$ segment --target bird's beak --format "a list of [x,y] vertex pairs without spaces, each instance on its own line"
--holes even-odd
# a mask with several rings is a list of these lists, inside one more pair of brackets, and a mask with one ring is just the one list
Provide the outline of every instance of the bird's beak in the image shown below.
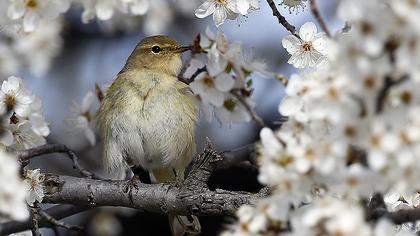
[[182,53],[186,51],[191,50],[191,46],[180,46],[182,47],[178,47],[175,51],[175,52],[180,53]]

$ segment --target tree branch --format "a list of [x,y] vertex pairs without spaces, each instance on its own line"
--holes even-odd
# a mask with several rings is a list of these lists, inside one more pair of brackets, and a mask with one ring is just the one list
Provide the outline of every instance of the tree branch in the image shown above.
[[326,33],[328,37],[332,37],[331,36],[330,32],[321,14],[320,13],[319,9],[317,5],[316,0],[310,0],[310,2],[311,10],[315,18],[316,18],[324,32]]
[[287,21],[285,17],[281,15],[281,14],[278,10],[273,0],[266,0],[268,4],[272,10],[273,14],[273,16],[277,17],[279,23],[286,28],[289,32],[295,36],[300,39],[300,37],[296,30],[295,26],[294,26]]
[[202,66],[204,67],[199,68],[194,72],[190,78],[184,78],[184,77],[180,75],[178,78],[178,79],[186,84],[189,84],[194,81],[197,76],[202,73],[207,71],[207,70],[206,66]]
[[[44,211],[53,217],[58,220],[71,216],[90,209],[90,207],[84,206],[62,205],[56,205]],[[27,230],[31,228],[32,224],[31,219],[26,221],[12,221],[0,224],[0,235],[6,235]],[[45,219],[41,218],[38,223],[40,228],[41,227],[51,226],[51,223]]]
[[81,175],[90,178],[99,179],[103,179],[101,178],[95,174],[87,170],[81,166],[78,160],[79,159],[75,152],[68,148],[67,146],[59,144],[46,144],[41,146],[26,150],[18,152],[18,155],[19,161],[25,165],[33,158],[42,155],[54,153],[64,153],[72,160],[74,168],[78,170]]
[[65,229],[69,231],[79,231],[83,230],[83,227],[76,225],[69,225],[56,219],[45,211],[41,209],[39,209],[39,212],[38,212],[41,217],[51,223],[53,227],[60,227]]
[[377,221],[380,218],[385,217],[391,221],[395,224],[399,224],[410,223],[420,220],[420,208],[408,209],[403,209],[398,211],[392,212],[387,211],[385,203],[382,194],[376,193],[371,199],[366,209],[366,216],[367,220]]
[[46,174],[45,179],[45,193],[44,202],[52,203],[71,204],[90,206],[121,206],[134,208],[154,212],[166,214],[193,215],[231,215],[241,204],[252,204],[265,193],[257,194],[242,192],[234,192],[222,190],[210,191],[207,186],[207,181],[211,174],[217,166],[217,162],[221,160],[221,156],[213,150],[209,141],[203,153],[196,158],[192,165],[191,170],[181,187],[173,183],[153,184],[147,184],[139,183],[137,188],[130,191],[125,191],[128,181],[110,181]]
[[39,228],[39,222],[38,217],[39,217],[38,213],[38,209],[34,207],[30,207],[30,212],[31,212],[30,216],[31,224],[31,228],[32,236],[41,236],[41,234]]
[[[223,163],[223,156],[214,151],[208,138],[204,152],[195,158],[189,173],[183,183],[145,184],[141,183],[127,191],[130,181],[116,181],[88,178],[72,177],[45,173],[43,203],[64,204],[72,204],[84,210],[95,206],[120,206],[165,214],[186,215],[232,215],[237,208],[244,204],[254,204],[260,198],[270,194],[270,188],[264,188],[259,193],[237,192],[218,189],[213,191],[208,188],[207,182],[212,172]],[[20,153],[20,160],[26,161],[35,156],[56,151],[73,153],[62,145],[45,145],[38,148],[25,151]],[[24,230],[32,226],[31,221],[27,222],[8,222],[0,225],[0,234],[7,234]],[[39,223],[40,227],[51,225],[65,226],[44,216]],[[46,213],[54,219],[59,219],[76,213],[81,210],[63,215],[58,215],[48,209]],[[234,151],[230,154],[238,152]]]
[[234,90],[231,91],[231,92],[239,101],[246,109],[249,113],[253,119],[255,121],[262,127],[267,127],[266,123],[264,121],[258,114],[252,106],[241,96],[240,91]]
[[393,80],[390,76],[386,76],[384,82],[384,83],[378,94],[376,101],[376,113],[379,113],[383,111],[386,99],[388,95],[388,93],[391,89],[394,86],[399,84],[403,82],[409,78],[408,75],[405,75],[400,78],[396,80]]

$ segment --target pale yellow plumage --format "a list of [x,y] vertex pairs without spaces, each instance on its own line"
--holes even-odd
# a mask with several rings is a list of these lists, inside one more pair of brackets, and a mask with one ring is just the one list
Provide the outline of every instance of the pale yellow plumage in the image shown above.
[[140,166],[152,173],[157,182],[175,181],[175,177],[182,179],[186,167],[190,161],[195,151],[195,138],[194,134],[197,117],[197,107],[193,96],[188,86],[177,79],[182,66],[181,52],[185,50],[174,40],[165,36],[155,36],[144,39],[140,42],[128,59],[126,64],[108,90],[99,110],[98,117],[104,145],[104,161],[109,170],[121,172],[131,166]]

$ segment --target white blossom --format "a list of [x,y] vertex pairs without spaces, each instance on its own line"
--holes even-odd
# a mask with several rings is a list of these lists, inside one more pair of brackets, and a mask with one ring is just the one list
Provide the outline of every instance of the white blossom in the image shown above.
[[143,15],[149,10],[150,4],[149,0],[80,0],[83,6],[82,21],[86,23],[96,17],[100,20],[103,21],[109,20],[113,17],[116,12],[120,12],[125,14],[138,15]]
[[26,201],[28,205],[33,206],[33,204],[37,202],[40,203],[42,202],[44,195],[44,185],[43,187],[44,176],[40,171],[40,169],[36,169],[34,170],[26,170],[25,173],[25,178],[24,182],[27,184],[29,189],[26,196]]
[[12,145],[10,146],[15,150],[23,150],[35,147],[46,144],[46,141],[44,137],[36,133],[35,132],[30,121],[25,120],[15,124],[10,124],[9,128],[14,140]]
[[255,10],[259,9],[259,0],[237,0],[237,9],[240,14],[245,15],[251,10]]
[[285,8],[289,8],[289,13],[291,13],[296,10],[298,13],[301,9],[302,11],[306,6],[304,2],[306,2],[306,0],[281,0],[283,1],[279,4],[285,6]]
[[216,117],[223,123],[228,123],[226,124],[235,123],[248,122],[252,119],[247,109],[238,99],[231,95],[230,95],[225,98],[225,99],[222,106],[218,107],[216,107],[215,114],[216,112]]
[[25,86],[22,79],[18,77],[11,76],[7,80],[3,81],[0,93],[1,109],[3,113],[9,111],[6,117],[2,122],[3,133],[0,139],[1,144],[16,151],[34,147],[35,147],[46,143],[45,137],[49,135],[50,131],[48,125],[43,115],[42,106],[40,99],[31,93]]
[[96,136],[94,130],[91,128],[94,116],[91,110],[94,104],[95,99],[95,95],[93,92],[89,91],[84,97],[80,105],[74,101],[70,109],[72,113],[72,118],[68,119],[68,123],[76,129],[77,131],[82,133],[93,147],[96,143]]
[[288,62],[297,68],[303,68],[307,66],[313,67],[319,64],[322,64],[325,59],[326,51],[326,38],[324,32],[318,33],[317,28],[315,24],[311,22],[307,22],[300,28],[299,33],[300,39],[293,35],[286,36],[282,41],[283,46],[291,56]]
[[14,76],[10,76],[7,80],[3,81],[1,88],[0,95],[0,112],[3,113],[10,110],[14,111],[17,115],[21,116],[25,116],[29,115],[30,111],[30,106],[33,101],[32,97],[28,90],[24,87],[22,83],[22,79]]
[[31,32],[36,30],[41,21],[49,21],[53,20],[59,16],[59,14],[66,12],[70,6],[70,1],[66,0],[9,0],[9,5],[7,10],[7,14],[10,19],[20,21],[25,32]]
[[217,27],[218,27],[223,24],[226,19],[235,19],[238,15],[239,12],[237,8],[236,1],[237,0],[206,0],[195,12],[196,17],[200,18],[204,18],[210,15],[213,15],[213,20]]
[[14,50],[21,58],[22,64],[29,67],[29,69],[34,75],[39,76],[45,75],[51,67],[53,60],[60,52],[63,45],[63,41],[61,37],[61,33],[63,25],[61,19],[59,19],[52,21],[40,21],[36,31],[21,35],[15,35],[12,46]]

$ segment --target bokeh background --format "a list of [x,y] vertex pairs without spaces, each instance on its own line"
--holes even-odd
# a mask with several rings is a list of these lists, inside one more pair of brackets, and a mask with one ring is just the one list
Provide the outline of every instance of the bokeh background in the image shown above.
[[[101,174],[100,139],[93,148],[82,134],[73,132],[73,127],[66,122],[72,115],[69,109],[73,101],[80,103],[86,93],[95,89],[95,84],[103,85],[110,84],[124,64],[127,58],[137,43],[144,37],[156,34],[164,34],[175,38],[183,44],[190,44],[197,34],[204,33],[208,26],[213,32],[217,30],[211,18],[199,19],[194,16],[194,11],[203,1],[189,0],[153,0],[151,9],[144,17],[117,17],[111,22],[101,22],[93,21],[86,25],[81,22],[81,9],[74,7],[64,15],[64,27],[61,35],[62,41],[58,46],[58,53],[52,61],[49,69],[44,73],[35,74],[27,68],[22,68],[17,75],[23,77],[30,90],[42,99],[46,118],[50,125],[51,133],[47,140],[51,143],[61,143],[67,145],[78,153],[83,164]],[[279,24],[265,1],[260,1],[260,10],[254,11],[247,16],[233,21],[227,20],[219,29],[225,33],[229,41],[240,41],[247,50],[266,62],[270,70],[289,76],[293,71],[292,66],[287,64],[288,55],[281,45],[281,40],[288,32]],[[127,209],[103,208],[71,217],[66,221],[84,225],[88,228],[85,234],[92,235],[170,235],[166,216]],[[209,137],[218,151],[230,150],[258,140],[260,126],[254,123],[223,125],[216,120],[210,122],[201,117],[197,130],[198,151],[202,150],[205,137]],[[282,84],[277,80],[253,75],[255,91],[252,97],[257,106],[257,111],[270,126],[276,127],[281,119],[277,107],[284,93]],[[220,188],[236,190],[257,191],[259,187],[257,179],[257,169],[242,169],[237,167],[215,173],[210,184],[213,188]],[[70,175],[76,175],[69,160],[58,155],[52,155],[36,159],[31,165],[44,171]],[[222,229],[225,224],[233,220],[225,217],[207,217],[201,219],[204,235],[214,235]],[[290,13],[282,6],[278,6],[279,10],[293,24],[298,27],[307,21],[315,21],[307,5],[303,11]],[[333,31],[339,30],[342,24],[331,15],[335,7],[336,1],[319,1],[321,11]],[[47,235],[54,235],[47,229],[42,231]],[[185,54],[184,59],[188,60],[189,55]],[[63,236],[69,233],[62,231]]]

